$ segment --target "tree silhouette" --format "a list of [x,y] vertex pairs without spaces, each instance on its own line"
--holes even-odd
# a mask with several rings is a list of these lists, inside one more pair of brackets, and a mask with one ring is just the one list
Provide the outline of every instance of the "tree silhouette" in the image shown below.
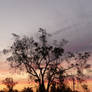
[[69,77],[73,82],[73,91],[75,91],[75,87],[77,81],[78,85],[80,84],[82,86],[83,83],[87,81],[85,80],[89,77],[85,75],[83,71],[85,70],[83,69],[87,70],[90,69],[91,65],[87,63],[88,59],[90,55],[90,53],[86,52],[82,53],[77,53],[74,57],[75,62],[76,60],[75,65],[76,67],[73,68],[76,69],[76,73],[77,72],[74,76],[73,74],[69,75]]
[[4,92],[2,89],[0,92]]
[[14,82],[13,78],[6,78],[1,82],[6,85],[9,91],[9,92],[13,92],[13,88],[17,83],[18,82]]
[[51,88],[50,92],[56,92],[56,83],[54,81],[51,86]]
[[90,92],[87,85],[85,84],[83,84],[82,87],[84,91],[85,92]]
[[[72,64],[72,62],[69,62],[69,58],[76,58],[76,62],[78,59],[74,54],[70,53],[69,52],[66,58],[65,55],[64,50],[64,46],[66,43],[65,39],[58,43],[59,42],[54,41],[54,44],[48,41],[47,39],[48,35],[44,29],[40,28],[39,32],[40,34],[39,41],[34,40],[33,38],[25,36],[23,37],[21,37],[17,35],[13,34],[13,35],[15,38],[15,39],[9,51],[5,50],[4,49],[4,53],[10,52],[12,54],[10,54],[11,56],[7,59],[10,63],[11,67],[17,68],[26,69],[27,73],[29,73],[31,79],[33,78],[35,82],[39,83],[39,91],[42,92],[48,92],[51,85],[53,81],[59,81],[60,79],[60,83],[63,84],[63,82],[67,75],[67,71],[75,67],[78,71],[78,74],[82,74],[81,73],[79,66],[80,66],[83,64],[79,62],[79,63]],[[69,63],[68,64],[67,68],[64,68],[62,65],[63,62]],[[45,81],[47,85],[47,88],[45,87]],[[81,60],[83,60],[84,58],[84,57],[83,56]],[[86,59],[90,56],[86,57],[85,58],[85,60]],[[88,55],[86,52],[86,56]],[[87,67],[86,65],[85,67]]]
[[32,88],[28,87],[26,88],[25,88],[21,91],[24,92],[33,92]]

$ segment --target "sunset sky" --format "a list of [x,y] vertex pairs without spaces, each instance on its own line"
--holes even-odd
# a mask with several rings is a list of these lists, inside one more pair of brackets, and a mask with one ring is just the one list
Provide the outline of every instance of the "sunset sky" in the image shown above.
[[[15,33],[19,35],[24,35],[37,36],[37,32],[39,28],[40,27],[41,27],[47,30],[47,32],[53,34],[53,39],[55,39],[59,40],[64,38],[69,40],[68,48],[66,49],[73,51],[92,51],[92,0],[0,0],[0,51],[1,53],[4,48],[8,48],[13,40],[12,33]],[[15,80],[20,80],[21,78],[22,83],[28,77],[25,73],[19,74],[12,74],[12,71],[13,70],[9,70],[9,66],[6,62],[5,58],[6,57],[1,54],[0,55],[0,78],[1,76],[0,81],[8,76],[11,76],[11,73],[14,77],[16,76]],[[92,64],[91,59],[89,61],[90,64]],[[92,85],[92,81],[90,81],[90,85]],[[92,73],[89,75],[92,76]]]

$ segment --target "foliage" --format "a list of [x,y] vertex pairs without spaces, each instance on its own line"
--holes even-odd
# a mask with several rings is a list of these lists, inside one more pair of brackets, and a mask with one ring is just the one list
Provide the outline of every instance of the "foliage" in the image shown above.
[[6,85],[9,91],[9,92],[13,92],[13,88],[17,83],[18,82],[14,82],[13,78],[6,78],[1,82]]
[[32,88],[26,87],[28,88],[25,88],[21,91],[24,92],[33,92]]

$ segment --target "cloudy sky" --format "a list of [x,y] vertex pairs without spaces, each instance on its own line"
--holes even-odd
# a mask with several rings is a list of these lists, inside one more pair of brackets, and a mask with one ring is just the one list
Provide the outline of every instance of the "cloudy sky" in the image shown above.
[[57,33],[54,38],[56,39],[64,38],[69,40],[70,42],[70,48],[72,48],[75,50],[83,50],[92,49],[92,10],[92,0],[1,0],[0,3],[0,50],[5,47],[9,45],[9,43],[12,39],[12,37],[11,33],[15,33],[20,35],[24,34],[28,35],[28,34],[32,35],[36,33],[37,32],[39,27],[45,28],[50,33]]
[[[92,51],[92,0],[0,0],[0,51],[10,45],[10,44],[13,39],[11,33],[15,33],[21,35],[36,35],[36,31],[37,32],[39,27],[41,27],[47,29],[47,32],[53,34],[53,38],[55,39],[59,39],[59,40],[63,38],[68,39],[69,43],[68,49],[70,49],[74,51],[81,51],[88,50]],[[5,63],[2,62],[2,66],[0,66],[0,72],[4,73],[5,72],[6,74],[7,69]],[[2,61],[1,59],[0,61]]]

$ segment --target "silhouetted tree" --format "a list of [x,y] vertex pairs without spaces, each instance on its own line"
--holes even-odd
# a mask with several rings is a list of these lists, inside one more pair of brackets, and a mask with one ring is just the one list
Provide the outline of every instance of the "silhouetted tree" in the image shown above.
[[32,88],[28,87],[26,88],[25,88],[21,91],[24,92],[33,92]]
[[55,81],[51,86],[51,88],[50,92],[73,92],[71,88],[64,84],[62,85],[58,84],[58,86]]
[[50,92],[56,92],[57,87],[56,89],[56,83],[54,81],[51,85],[51,88]]
[[90,92],[87,85],[85,84],[83,84],[82,87],[84,91],[85,92]]
[[61,87],[57,87],[57,91],[55,92],[73,92],[71,88],[67,87],[68,86],[64,85]]
[[[81,66],[82,62],[77,63],[73,64],[72,63],[72,62],[67,61],[70,60],[68,58],[75,58],[74,57],[76,56],[71,53],[68,53],[68,56],[69,57],[67,58],[65,56],[64,49],[64,44],[68,43],[64,40],[58,43],[59,42],[54,41],[54,44],[50,43],[52,42],[48,42],[47,37],[48,35],[44,29],[40,28],[39,32],[41,33],[40,38],[39,36],[39,41],[36,41],[32,38],[24,36],[25,37],[21,37],[17,35],[13,34],[13,35],[15,38],[14,42],[13,43],[9,52],[11,52],[11,56],[7,59],[10,63],[12,68],[13,67],[18,68],[22,68],[26,69],[27,73],[29,73],[30,77],[31,78],[32,78],[37,82],[39,83],[39,88],[40,92],[50,91],[49,90],[49,88],[52,82],[55,81],[60,80],[61,85],[62,84],[64,80],[64,79],[67,75],[67,71],[75,67],[76,67],[80,75],[81,72],[79,66]],[[64,62],[68,63],[67,69],[62,66],[63,61]],[[45,88],[45,80],[47,83],[47,88]],[[5,50],[4,49],[4,53],[6,53],[9,51]],[[63,60],[65,59],[68,59],[67,60]],[[84,59],[84,58],[85,57],[81,58]],[[86,61],[85,62],[86,64]]]
[[18,82],[14,82],[13,78],[6,78],[1,82],[6,85],[9,91],[9,92],[13,92],[13,88],[17,83]]
[[2,89],[0,92],[4,92]]
[[90,53],[86,52],[82,52],[84,53],[76,53],[78,54],[74,55],[73,60],[75,61],[75,65],[74,63],[72,64],[76,66],[73,68],[76,69],[76,74],[72,75],[74,74],[69,75],[69,78],[72,79],[73,83],[73,91],[75,91],[75,86],[77,81],[78,86],[80,83],[80,85],[84,83],[85,81],[86,83],[86,79],[89,77],[85,75],[83,71],[84,71],[85,68],[85,70],[90,69],[91,65],[87,63],[88,59],[90,55]]
[[18,90],[16,89],[14,90],[12,91],[14,92],[18,92]]

